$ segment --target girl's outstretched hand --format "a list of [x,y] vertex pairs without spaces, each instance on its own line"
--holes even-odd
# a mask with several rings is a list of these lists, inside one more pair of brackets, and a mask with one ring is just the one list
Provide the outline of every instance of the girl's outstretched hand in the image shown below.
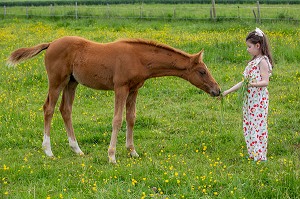
[[224,97],[230,93],[229,90],[226,90],[222,92],[220,96]]
[[218,95],[217,99],[220,100],[225,97],[224,92],[221,92],[219,96]]

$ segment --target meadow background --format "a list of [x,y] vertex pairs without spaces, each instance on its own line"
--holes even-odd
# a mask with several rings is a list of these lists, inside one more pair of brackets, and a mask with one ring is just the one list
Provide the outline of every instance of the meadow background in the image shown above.
[[[300,30],[298,21],[268,21],[258,25],[252,21],[221,21],[217,22],[180,20],[99,19],[50,19],[14,17],[0,19],[0,184],[0,198],[183,198],[299,198],[300,188],[300,137],[299,90]],[[144,86],[140,90],[137,103],[137,120],[135,128],[135,142],[140,158],[134,159],[130,158],[125,148],[125,123],[118,137],[117,154],[117,165],[108,164],[107,153],[110,137],[114,94],[110,91],[96,91],[82,86],[78,87],[73,110],[73,122],[79,144],[86,156],[79,157],[70,150],[62,119],[57,106],[53,120],[51,139],[54,158],[46,158],[41,148],[43,133],[43,113],[42,108],[47,92],[47,77],[44,67],[42,54],[31,60],[12,68],[6,67],[6,60],[10,53],[17,48],[31,46],[67,35],[75,35],[99,42],[109,42],[122,38],[144,38],[162,42],[190,53],[195,53],[205,49],[205,62],[223,90],[228,88],[242,79],[242,73],[249,59],[244,40],[248,32],[254,30],[257,25],[269,36],[275,62],[274,70],[269,87],[270,97],[268,163],[250,162],[246,157],[246,152],[241,122],[241,106],[237,93],[228,96],[223,102],[209,96],[182,79],[174,77],[166,77],[147,80]]]

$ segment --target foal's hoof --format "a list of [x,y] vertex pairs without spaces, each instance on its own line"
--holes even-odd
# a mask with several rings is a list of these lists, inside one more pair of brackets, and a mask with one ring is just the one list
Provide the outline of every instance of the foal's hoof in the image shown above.
[[140,156],[138,154],[135,150],[130,152],[130,156],[134,158],[138,158]]
[[86,155],[82,152],[78,153],[79,156],[83,156]]
[[78,155],[80,156],[84,156],[84,153],[79,149],[81,148],[72,148],[73,152],[74,152]]
[[113,157],[108,157],[109,159],[109,163],[112,164],[116,164],[117,163],[115,158]]
[[51,149],[45,149],[47,148],[43,146],[44,152],[46,155],[46,156],[50,157],[54,157],[54,156]]
[[81,150],[76,140],[75,141],[70,138],[69,139],[69,146],[71,147],[72,151],[81,156],[85,155],[84,154]]
[[45,151],[46,156],[48,156],[50,158],[54,158],[54,156],[52,152],[50,152],[50,153]]

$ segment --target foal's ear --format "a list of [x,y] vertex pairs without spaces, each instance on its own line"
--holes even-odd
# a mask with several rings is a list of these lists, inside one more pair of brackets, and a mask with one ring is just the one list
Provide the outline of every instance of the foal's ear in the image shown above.
[[202,49],[199,53],[199,63],[202,62],[203,62],[204,49]]
[[203,61],[203,59],[204,49],[203,49],[198,53],[197,53],[192,56],[192,61],[197,64],[200,63],[204,62]]
[[202,63],[203,62],[203,58],[204,50],[203,48],[199,53],[195,54],[194,61],[196,63]]

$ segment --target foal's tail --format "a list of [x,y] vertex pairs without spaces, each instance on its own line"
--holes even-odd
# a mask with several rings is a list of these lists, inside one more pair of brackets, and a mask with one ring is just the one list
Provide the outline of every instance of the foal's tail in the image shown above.
[[35,56],[41,52],[49,47],[50,43],[42,43],[44,44],[40,44],[33,47],[27,48],[22,48],[15,50],[17,51],[12,52],[9,58],[8,59],[7,63],[9,66],[13,66],[17,64],[22,61],[29,59]]

